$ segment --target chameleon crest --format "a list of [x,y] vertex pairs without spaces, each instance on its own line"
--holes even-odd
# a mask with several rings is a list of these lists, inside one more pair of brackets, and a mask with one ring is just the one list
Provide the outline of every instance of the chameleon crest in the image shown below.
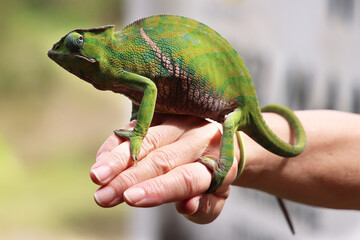
[[[248,135],[265,148],[273,153],[286,157],[294,157],[304,150],[306,138],[302,125],[290,109],[276,105],[271,105],[260,109],[251,77],[243,61],[231,45],[215,31],[207,26],[194,20],[180,16],[163,15],[144,18],[134,22],[118,32],[114,32],[114,26],[106,26],[98,28],[73,30],[62,38],[48,53],[50,58],[67,70],[101,90],[108,90],[126,95],[133,103],[133,110],[132,119],[137,119],[136,126],[131,130],[118,130],[114,133],[120,137],[130,138],[130,148],[133,160],[137,160],[142,140],[146,134],[152,120],[154,112],[188,115],[204,118],[208,118],[223,123],[223,134],[219,158],[215,160],[205,157],[199,160],[213,171],[213,178],[208,193],[214,192],[223,182],[233,162],[233,136],[235,132],[242,131]],[[291,145],[278,138],[267,125],[263,119],[261,111],[277,112],[288,120],[294,131],[296,139],[296,145]],[[242,170],[244,163],[244,157],[240,161],[238,175]]]

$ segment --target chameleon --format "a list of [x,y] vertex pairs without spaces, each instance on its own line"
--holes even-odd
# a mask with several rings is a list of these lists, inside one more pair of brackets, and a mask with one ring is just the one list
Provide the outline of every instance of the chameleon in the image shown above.
[[[132,111],[131,120],[137,119],[134,129],[128,130],[114,130],[116,136],[130,139],[131,156],[134,161],[138,161],[142,141],[148,130],[155,112],[171,114],[189,115],[213,120],[222,123],[223,133],[220,146],[220,156],[216,159],[202,157],[199,161],[212,170],[212,179],[207,193],[213,193],[221,186],[233,162],[234,156],[234,134],[242,131],[270,152],[285,157],[295,157],[304,150],[306,141],[305,131],[300,121],[290,109],[279,105],[270,105],[260,108],[252,78],[243,60],[232,46],[218,33],[206,25],[190,18],[171,15],[157,15],[140,19],[128,25],[120,31],[114,32],[114,24],[95,28],[73,30],[60,39],[48,52],[48,56],[63,68],[101,90],[107,90],[126,95],[132,102]],[[285,142],[275,135],[265,122],[261,112],[275,112],[287,119],[294,132],[296,143],[292,145]],[[242,153],[238,168],[238,176],[246,165],[244,151]],[[243,150],[243,141],[239,137],[239,146]]]

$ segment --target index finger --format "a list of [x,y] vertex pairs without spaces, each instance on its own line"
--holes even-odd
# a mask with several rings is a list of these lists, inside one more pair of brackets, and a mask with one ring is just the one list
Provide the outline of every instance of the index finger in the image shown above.
[[[102,157],[98,157],[103,153],[108,152],[110,152],[119,145],[123,142],[127,140],[125,139],[117,137],[115,134],[110,135],[101,146],[98,151],[96,155],[96,161],[97,161]],[[131,121],[130,123],[126,125],[123,129],[130,129],[134,127],[136,123],[136,121]]]
[[[110,136],[106,141],[99,151],[101,153],[97,158],[97,162],[91,167],[90,176],[94,183],[101,185],[105,185],[106,184],[123,171],[133,165],[130,152],[129,141],[116,140],[117,136]],[[164,123],[150,128],[142,143],[139,163],[146,156],[156,149],[174,142],[189,129],[195,128],[207,123],[203,119],[183,116],[168,117]]]
[[[117,137],[114,133],[111,136],[106,139],[99,149],[96,155],[96,161],[98,161],[101,159],[110,152],[123,142],[127,140],[126,139]],[[161,124],[169,118],[169,114],[165,114],[155,113],[151,125],[152,126]],[[128,130],[134,128],[136,124],[136,120],[133,120],[122,128]],[[102,155],[101,157],[99,156]]]

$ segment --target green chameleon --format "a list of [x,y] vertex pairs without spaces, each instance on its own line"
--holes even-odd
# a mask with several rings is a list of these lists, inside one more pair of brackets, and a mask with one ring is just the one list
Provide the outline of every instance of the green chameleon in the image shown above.
[[[185,17],[166,15],[160,15],[140,19],[127,26],[121,31],[115,33],[112,25],[88,29],[77,29],[67,34],[48,51],[48,56],[62,67],[101,90],[108,90],[126,95],[132,101],[133,107],[131,119],[137,119],[136,126],[131,130],[116,130],[115,134],[120,137],[129,138],[131,154],[134,161],[137,161],[142,141],[147,132],[152,120],[154,112],[187,115],[212,119],[223,124],[223,135],[221,143],[220,156],[216,160],[204,157],[199,160],[213,172],[212,182],[207,192],[211,193],[221,186],[233,162],[234,154],[234,134],[242,131],[268,150],[283,157],[293,157],[301,153],[305,146],[306,139],[304,130],[300,122],[291,110],[277,105],[269,105],[260,109],[252,79],[242,59],[228,42],[215,31],[203,24]],[[262,116],[261,112],[275,112],[286,118],[293,129],[296,139],[296,145],[291,145],[278,138],[267,125]],[[238,176],[246,163],[241,139],[238,134],[242,156],[239,163]]]

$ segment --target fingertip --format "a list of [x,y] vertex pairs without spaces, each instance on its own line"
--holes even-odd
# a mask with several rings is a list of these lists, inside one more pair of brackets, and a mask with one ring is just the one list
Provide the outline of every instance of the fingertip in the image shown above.
[[94,198],[96,202],[99,206],[106,207],[115,199],[116,195],[116,193],[112,187],[102,187],[95,192],[94,197]]
[[98,184],[103,185],[109,182],[113,177],[113,173],[111,167],[110,167],[107,165],[102,165],[100,166],[95,168],[93,167],[90,171],[90,176],[94,183]]
[[98,185],[101,185],[101,182],[99,181],[97,175],[96,177],[96,173],[94,173],[93,169],[90,169],[90,177],[93,182]]
[[[193,222],[200,224],[206,224],[211,222],[215,220],[220,214],[223,207],[225,203],[227,193],[222,194],[221,193],[219,197],[217,194],[206,194],[204,193],[189,199],[182,202],[178,202],[176,206],[177,210],[184,215],[184,217]],[[221,195],[225,195],[226,197],[222,196]]]
[[[127,140],[118,137],[113,133],[108,137],[100,147],[96,155],[96,159],[98,160],[98,157],[104,152],[110,152],[119,145],[123,142]],[[127,126],[122,129],[128,129],[128,126]]]
[[122,196],[117,193],[113,187],[109,186],[102,186],[95,192],[94,197],[95,202],[100,206],[104,208],[108,208],[113,207],[124,202],[124,200]]

